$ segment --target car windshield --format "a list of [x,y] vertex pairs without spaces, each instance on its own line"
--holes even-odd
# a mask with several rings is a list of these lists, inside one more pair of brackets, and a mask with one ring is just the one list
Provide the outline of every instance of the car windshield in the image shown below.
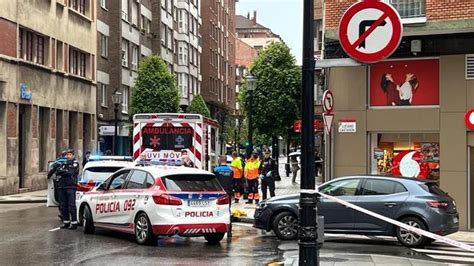
[[119,170],[123,168],[124,167],[90,167],[85,170],[81,179],[81,181],[85,182],[92,181],[103,181],[109,177],[110,175]]
[[216,177],[212,175],[174,175],[172,176],[168,176],[162,177],[163,182],[169,191],[221,191],[222,188]]
[[448,194],[442,190],[442,189],[438,187],[436,183],[425,183],[420,185],[424,190],[432,194],[441,196],[445,196]]

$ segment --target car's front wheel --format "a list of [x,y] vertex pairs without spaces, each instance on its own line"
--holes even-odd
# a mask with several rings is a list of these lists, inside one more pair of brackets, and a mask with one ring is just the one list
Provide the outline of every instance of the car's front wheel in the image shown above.
[[204,236],[206,240],[209,244],[214,245],[218,244],[223,238],[225,234],[226,233],[213,233],[215,234],[210,234],[204,235]]
[[153,232],[151,223],[148,217],[145,213],[141,213],[136,217],[135,222],[135,237],[138,244],[145,245],[152,245],[156,243],[156,237]]
[[274,232],[279,239],[286,240],[292,240],[297,238],[298,226],[298,219],[296,215],[290,212],[286,211],[278,214],[277,214],[273,220],[273,228]]
[[93,222],[92,214],[88,205],[86,205],[83,210],[83,215],[82,219],[83,231],[85,234],[93,234],[95,230],[95,228]]
[[[409,231],[400,227],[397,227],[396,231],[396,235],[399,242],[405,246],[410,247],[417,247],[424,246],[429,240],[429,239],[423,236]],[[425,225],[419,218],[413,217],[407,217],[403,219],[402,218],[401,222],[413,227],[423,230],[427,229]]]

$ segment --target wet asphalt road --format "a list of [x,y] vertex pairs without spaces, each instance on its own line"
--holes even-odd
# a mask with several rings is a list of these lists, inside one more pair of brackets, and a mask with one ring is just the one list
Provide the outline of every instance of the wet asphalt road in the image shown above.
[[[225,239],[217,246],[208,245],[203,238],[185,238],[177,237],[160,239],[156,246],[141,246],[135,243],[133,236],[113,232],[98,230],[95,235],[84,235],[81,230],[58,230],[59,222],[57,218],[57,209],[45,207],[41,204],[21,205],[0,205],[0,265],[7,265],[44,265],[77,264],[98,265],[111,264],[118,265],[149,264],[158,265],[264,265],[274,262],[291,262],[298,253],[298,245],[296,241],[285,242],[277,240],[272,234],[253,229],[250,225],[242,224],[234,224],[234,236],[230,242]],[[364,239],[331,236],[326,241],[323,248],[320,252],[321,262],[345,262],[350,264],[350,254],[378,254],[424,260],[427,266],[436,263],[424,255],[399,245],[395,240],[378,238]]]

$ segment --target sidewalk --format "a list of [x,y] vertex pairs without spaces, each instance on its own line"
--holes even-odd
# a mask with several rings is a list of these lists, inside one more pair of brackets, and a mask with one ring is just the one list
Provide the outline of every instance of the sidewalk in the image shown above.
[[8,204],[29,203],[46,203],[47,199],[47,189],[43,190],[42,190],[30,192],[0,196],[0,204]]

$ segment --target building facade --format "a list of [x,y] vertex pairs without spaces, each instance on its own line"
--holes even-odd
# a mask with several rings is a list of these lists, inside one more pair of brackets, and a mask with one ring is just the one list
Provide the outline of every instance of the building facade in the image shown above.
[[46,174],[49,160],[54,160],[65,148],[73,148],[76,152],[76,158],[81,159],[85,151],[94,150],[96,145],[96,105],[96,67],[95,63],[96,43],[96,23],[95,0],[74,0],[28,1],[12,0],[0,2],[0,89],[0,163],[0,195],[16,193],[23,191],[45,189],[47,185]]
[[235,0],[215,0],[211,1],[202,1],[201,15],[202,17],[202,26],[200,31],[202,38],[202,64],[201,68],[202,72],[202,81],[201,94],[210,108],[212,118],[219,120],[221,126],[225,124],[229,111],[233,111],[235,104],[235,11]]
[[[455,199],[460,216],[460,226],[462,230],[474,230],[474,137],[474,133],[466,127],[464,118],[466,111],[474,107],[474,33],[474,3],[468,1],[444,2],[418,0],[414,1],[389,1],[400,13],[404,29],[403,38],[397,50],[389,59],[373,64],[350,64],[354,66],[324,68],[327,87],[333,91],[335,100],[334,119],[331,144],[332,152],[332,164],[325,166],[330,177],[358,174],[373,174],[417,177],[435,180]],[[325,1],[324,20],[324,59],[337,59],[341,63],[347,58],[340,46],[337,37],[338,23],[343,13],[354,1]]]
[[[192,96],[200,92],[200,59],[201,47],[199,42],[200,8],[197,0],[190,1],[164,0],[160,1],[142,0],[123,0],[119,1],[105,0],[100,0],[97,9],[98,22],[97,27],[98,36],[97,41],[97,71],[98,87],[97,102],[98,124],[100,152],[104,153],[108,150],[120,155],[131,155],[130,122],[131,118],[129,108],[139,64],[141,59],[152,54],[158,54],[167,64],[170,71],[176,75],[177,83],[181,93],[180,105],[184,109],[188,106]],[[111,99],[114,93],[120,94],[121,103],[115,106]],[[115,125],[115,111],[117,111],[118,122],[117,141],[114,145]]]

